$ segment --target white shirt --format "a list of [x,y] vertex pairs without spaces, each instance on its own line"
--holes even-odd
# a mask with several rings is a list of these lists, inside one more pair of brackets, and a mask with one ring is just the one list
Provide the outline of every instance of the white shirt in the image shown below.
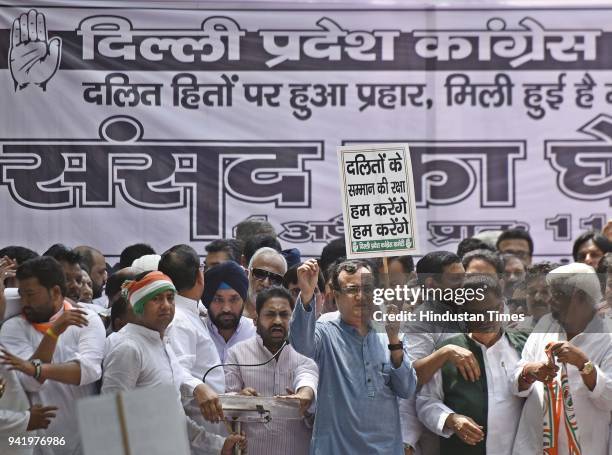
[[[161,338],[159,332],[152,330],[140,325],[129,323],[118,332],[119,333],[109,345],[110,350],[104,359],[104,372],[101,393],[111,393],[130,390],[137,388],[165,385],[173,385],[177,391],[177,401],[181,401],[181,390],[186,397],[193,393],[193,389],[189,390],[185,385],[188,374],[179,363],[167,337]],[[201,427],[197,427],[191,420],[186,417],[190,442],[194,449],[204,449],[204,453],[218,454],[223,444],[224,438],[204,431]]]
[[[246,387],[252,387],[262,396],[270,397],[278,395],[288,395],[287,388],[296,391],[302,387],[309,386],[316,394],[318,383],[318,368],[314,361],[296,352],[291,345],[286,345],[278,357],[264,366],[251,367],[225,366],[227,392],[238,392]],[[253,455],[308,455],[312,430],[301,420],[288,420],[284,421],[272,419],[268,424],[258,423],[247,423],[243,424],[248,439],[248,454]],[[264,363],[274,355],[263,344],[261,337],[257,336],[237,344],[229,350],[226,363],[251,364]],[[310,409],[314,412],[312,404]]]
[[93,299],[91,303],[103,309],[104,309],[108,308],[109,300],[107,295],[103,293],[100,297]]
[[206,325],[218,352],[221,363],[227,363],[226,358],[228,350],[233,346],[238,343],[253,337],[256,335],[256,329],[252,319],[242,316],[234,333],[227,342],[219,332],[217,328],[212,321],[209,316],[206,320]]
[[119,331],[117,332],[112,332],[107,336],[105,341],[104,358],[106,358],[106,357],[110,351],[114,348],[120,339],[121,337],[121,332]]
[[[512,374],[520,356],[504,335],[494,344],[488,348],[477,341],[473,340],[482,350],[487,384],[487,396],[488,400],[486,434],[486,454],[491,455],[511,455],[512,447],[521,414],[523,399],[514,395],[512,385],[513,378]],[[444,395],[441,370],[438,370],[430,381],[425,384],[417,396],[416,403],[418,416],[425,426],[439,435],[449,437],[453,434],[452,430],[443,428],[447,418],[454,411],[444,404]]]
[[7,370],[5,366],[0,365],[0,378],[4,378],[6,382],[6,387],[3,395],[0,399],[0,452],[4,455],[29,455],[33,453],[33,446],[9,444],[8,438],[11,437],[38,436],[37,432],[26,432],[30,417],[29,409],[30,405],[27,396],[20,383],[16,373],[12,371]]
[[[206,326],[199,316],[198,302],[176,294],[175,299],[175,313],[174,318],[167,330],[167,335],[180,364],[190,373],[191,377],[190,381],[194,388],[202,382],[202,378],[209,368],[221,363],[219,355]],[[222,366],[211,371],[206,378],[206,383],[212,387],[217,393],[225,393],[225,379]]]
[[[58,407],[57,415],[51,422],[47,430],[41,430],[41,435],[64,436],[66,445],[53,447],[55,455],[72,454],[79,454],[81,450],[76,414],[76,401],[80,398],[97,394],[96,381],[100,380],[105,338],[105,330],[102,322],[98,315],[85,307],[80,307],[86,314],[89,324],[84,327],[70,326],[59,337],[51,362],[57,364],[75,361],[80,364],[81,374],[81,383],[77,386],[49,380],[41,384],[32,377],[18,372],[19,378],[32,403]],[[28,321],[20,315],[5,322],[0,331],[0,341],[9,352],[23,359],[29,359],[38,347],[43,337]],[[46,453],[50,448],[43,446],[36,446],[34,454]]]
[[416,394],[413,394],[411,398],[407,399],[398,398],[398,402],[402,435],[402,441],[406,444],[410,445],[414,450],[414,454],[417,455],[421,454],[419,443],[424,429],[423,424],[418,419],[416,409]]
[[[584,332],[577,335],[569,342],[585,353],[588,358],[594,363],[597,374],[596,386],[592,392],[584,384],[578,369],[572,365],[567,365],[569,387],[574,403],[574,409],[578,426],[579,440],[583,454],[594,455],[607,455],[609,448],[609,427],[611,422],[612,400],[612,335],[610,324],[605,320],[595,315]],[[525,345],[521,359],[513,375],[514,382],[513,387],[515,393],[520,396],[529,396],[524,410],[513,453],[540,453],[542,449],[542,415],[544,390],[542,382],[535,382],[528,390],[518,393],[518,381],[524,364],[528,362],[548,361],[544,348],[549,342],[566,341],[568,337],[561,325],[548,314],[541,318]],[[559,455],[568,455],[567,440],[564,424],[562,422],[559,429]],[[561,368],[556,380],[560,382]]]

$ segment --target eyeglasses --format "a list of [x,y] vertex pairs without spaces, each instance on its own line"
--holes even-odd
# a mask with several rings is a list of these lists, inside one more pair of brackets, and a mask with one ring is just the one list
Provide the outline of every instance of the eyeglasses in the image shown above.
[[370,295],[373,294],[374,290],[374,286],[352,286],[348,287],[340,288],[340,292],[347,295],[354,296],[355,296],[361,292],[362,293],[366,295]]
[[264,281],[267,277],[271,284],[279,286],[283,284],[283,276],[280,275],[273,272],[269,272],[269,271],[257,268],[250,268],[251,272],[254,278],[258,281]]

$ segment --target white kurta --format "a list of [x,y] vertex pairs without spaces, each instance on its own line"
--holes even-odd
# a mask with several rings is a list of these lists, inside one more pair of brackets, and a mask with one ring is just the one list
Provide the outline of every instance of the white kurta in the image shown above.
[[9,445],[9,437],[39,436],[38,432],[26,432],[30,417],[29,409],[30,405],[27,396],[20,383],[16,373],[13,371],[8,371],[5,366],[0,365],[0,378],[4,378],[6,382],[6,387],[3,395],[0,399],[0,453],[3,455],[29,455],[33,453],[33,446]]
[[418,419],[416,409],[416,393],[411,398],[407,399],[398,398],[398,403],[400,415],[400,419],[402,434],[402,439],[404,443],[413,447],[415,455],[421,455],[420,445],[419,442],[423,433],[424,427]]
[[[85,307],[80,308],[87,312],[88,325],[84,327],[69,326],[59,338],[52,359],[54,364],[76,361],[81,365],[81,382],[78,386],[48,380],[41,384],[31,376],[19,373],[19,378],[32,403],[58,407],[57,415],[51,422],[47,430],[41,430],[41,435],[65,437],[66,445],[53,447],[53,453],[57,455],[80,454],[81,447],[76,416],[76,401],[80,398],[97,394],[96,382],[100,379],[105,340],[105,330],[99,315]],[[24,359],[29,359],[38,347],[43,337],[26,319],[18,316],[5,322],[0,331],[0,341],[9,352]],[[48,453],[49,447],[37,446],[34,453]]]
[[[569,342],[584,352],[595,365],[597,376],[596,386],[592,392],[585,386],[579,371],[574,365],[567,365],[569,386],[574,402],[574,408],[579,430],[579,442],[584,455],[608,455],[609,445],[609,428],[611,421],[612,401],[612,333],[608,322],[595,315],[584,332],[576,336]],[[519,364],[513,375],[514,382],[513,387],[516,394],[522,396],[529,396],[522,418],[513,453],[540,453],[542,449],[542,435],[543,383],[537,382],[525,391],[518,393],[518,381],[524,363],[546,361],[545,347],[549,342],[566,341],[567,335],[561,326],[549,314],[542,317],[525,344]],[[564,423],[559,428],[559,455],[566,455],[568,451]],[[556,377],[560,382],[561,369]]]
[[[175,313],[174,318],[166,332],[171,345],[179,362],[189,374],[186,378],[188,385],[193,389],[202,383],[203,377],[210,368],[221,364],[218,352],[205,323],[200,317],[200,311],[205,308],[195,301],[176,294],[175,299]],[[185,411],[189,417],[209,431],[219,434],[226,435],[228,431],[222,423],[215,424],[206,421],[192,396],[182,398]],[[206,384],[219,394],[225,393],[225,378],[222,366],[210,371],[206,378]]]
[[[197,302],[179,295],[175,295],[175,317],[166,332],[174,351],[180,363],[192,376],[191,380],[194,387],[202,383],[202,378],[208,369],[221,363],[220,358],[215,345],[204,322],[200,319]],[[225,393],[225,381],[223,368],[219,367],[211,371],[206,378],[206,383],[218,393]]]
[[[497,342],[488,348],[475,340],[482,350],[487,384],[487,395],[488,401],[486,435],[486,454],[491,455],[508,455],[512,454],[512,448],[522,409],[523,399],[514,395],[512,387],[512,374],[519,359],[519,355],[504,335]],[[430,382],[424,385],[417,396],[417,412],[419,418],[427,428],[441,436],[449,437],[453,434],[452,430],[445,429],[444,425],[448,416],[455,411],[444,404],[444,396],[441,371],[438,370]]]
[[[179,363],[167,337],[161,338],[159,332],[152,330],[140,325],[130,323],[122,328],[109,347],[109,351],[104,358],[104,372],[102,384],[102,393],[111,393],[161,385],[173,385],[177,391],[177,401],[181,403],[181,390],[184,396],[188,396],[193,393],[193,389],[186,385],[188,374]],[[225,438],[207,432],[202,428],[195,425],[193,421],[186,416],[189,437],[192,448],[207,454],[219,454]]]
[[[318,367],[314,361],[296,352],[291,345],[286,345],[277,359],[263,366],[251,367],[225,366],[227,392],[238,392],[247,386],[253,388],[262,396],[287,395],[287,388],[296,391],[302,387],[309,386],[316,394],[318,383]],[[291,420],[281,421],[273,419],[269,424],[255,423],[242,424],[248,439],[248,453],[252,455],[305,455],[309,452],[312,430],[302,420]],[[229,350],[226,363],[255,364],[266,362],[274,355],[263,344],[261,337],[257,336],[237,344]],[[314,412],[314,405],[309,411]]]

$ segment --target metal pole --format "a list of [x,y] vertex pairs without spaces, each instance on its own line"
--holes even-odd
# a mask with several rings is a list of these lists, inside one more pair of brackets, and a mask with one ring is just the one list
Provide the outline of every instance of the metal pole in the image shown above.
[[[234,421],[232,425],[234,433],[240,434],[241,432],[241,422],[239,421]],[[235,445],[234,448],[234,455],[242,455],[242,451],[239,445]]]

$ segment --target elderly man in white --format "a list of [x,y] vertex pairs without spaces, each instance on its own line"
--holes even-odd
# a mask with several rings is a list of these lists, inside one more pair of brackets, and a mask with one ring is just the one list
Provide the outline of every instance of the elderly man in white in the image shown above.
[[598,279],[593,268],[584,264],[574,263],[553,269],[546,277],[552,292],[551,313],[541,318],[526,343],[514,375],[515,394],[528,397],[522,415],[513,450],[513,454],[540,453],[545,449],[552,449],[557,454],[607,455],[609,450],[609,431],[612,407],[612,334],[607,322],[596,315],[595,306],[602,298]]

